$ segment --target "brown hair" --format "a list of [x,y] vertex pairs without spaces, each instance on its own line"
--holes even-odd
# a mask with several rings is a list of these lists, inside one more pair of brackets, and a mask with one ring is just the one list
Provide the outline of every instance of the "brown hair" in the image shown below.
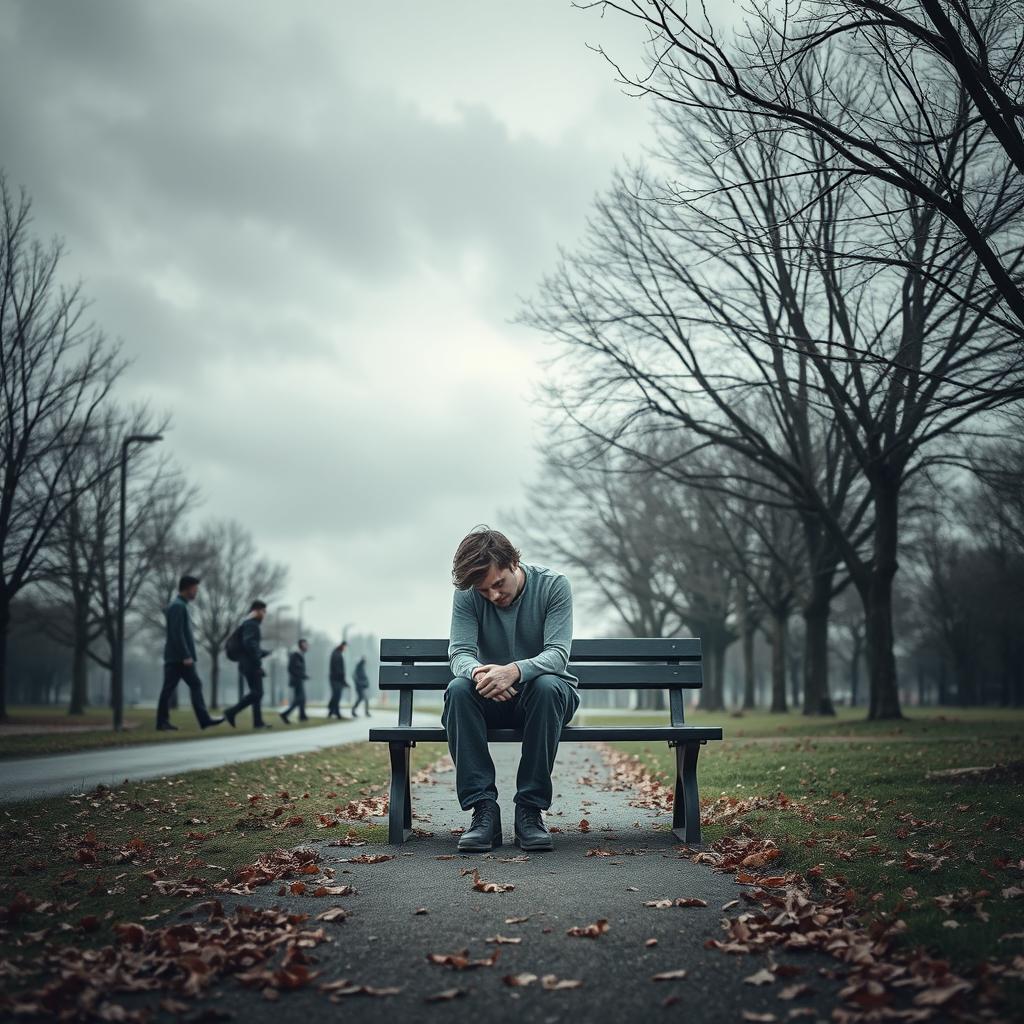
[[519,564],[521,557],[520,552],[503,533],[485,526],[478,526],[459,543],[453,561],[452,578],[455,587],[460,590],[467,590],[479,584],[486,577],[493,564],[500,569],[507,569]]

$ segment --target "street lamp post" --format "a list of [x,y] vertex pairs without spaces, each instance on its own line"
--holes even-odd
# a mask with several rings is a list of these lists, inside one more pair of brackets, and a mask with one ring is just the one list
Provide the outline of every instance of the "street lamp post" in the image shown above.
[[305,597],[299,601],[298,609],[297,640],[302,638],[303,618],[303,607],[306,602],[315,600],[314,596],[310,595]]
[[133,434],[124,438],[121,445],[118,563],[118,590],[116,631],[112,678],[113,728],[115,732],[122,730],[124,711],[124,643],[125,621],[126,505],[128,448],[132,443],[145,444],[158,442],[163,439],[161,434]]

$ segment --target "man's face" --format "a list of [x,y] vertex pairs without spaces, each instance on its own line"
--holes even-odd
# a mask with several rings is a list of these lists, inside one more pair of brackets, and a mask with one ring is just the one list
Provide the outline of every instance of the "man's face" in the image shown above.
[[299,645],[299,650],[304,654],[308,649],[308,643],[305,641],[300,641]]
[[261,622],[265,619],[266,615],[266,609],[258,609],[253,612],[253,617]]
[[194,584],[181,591],[182,596],[188,601],[191,602],[195,600],[198,592],[199,586],[198,584]]
[[482,596],[498,607],[507,607],[515,598],[518,588],[518,580],[517,565],[502,569],[493,564],[487,575],[475,588]]

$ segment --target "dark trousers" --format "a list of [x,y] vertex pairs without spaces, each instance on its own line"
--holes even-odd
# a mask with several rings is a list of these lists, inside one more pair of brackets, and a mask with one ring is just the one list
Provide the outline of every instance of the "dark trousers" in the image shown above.
[[446,731],[451,754],[456,766],[456,790],[461,807],[466,811],[483,799],[496,800],[495,768],[488,747],[487,728],[520,728],[523,734],[522,752],[517,775],[516,803],[542,809],[550,808],[552,793],[551,775],[563,726],[569,722],[580,704],[576,689],[557,676],[544,674],[528,682],[516,684],[517,694],[511,701],[501,702],[479,696],[472,680],[462,677],[452,680],[445,691],[442,723]]
[[288,715],[295,709],[299,709],[300,720],[304,721],[307,720],[306,709],[306,699],[303,681],[295,681],[290,683],[293,690],[292,702],[283,714]]
[[342,681],[329,680],[331,695],[328,706],[328,717],[341,717],[340,712],[340,703],[343,689],[345,685]]
[[369,715],[369,707],[366,695],[368,687],[356,687],[356,700],[352,708],[353,717],[355,717],[358,708],[360,704],[364,705],[366,714]]
[[252,706],[253,726],[263,726],[261,703],[263,695],[262,670],[258,667],[242,666],[241,670],[249,691],[234,705],[226,713],[233,717],[246,707]]
[[194,664],[187,666],[180,662],[165,664],[162,688],[158,699],[157,716],[157,726],[169,724],[169,708],[171,696],[176,690],[179,681],[184,681],[189,688],[192,706],[198,722],[202,726],[207,725],[211,719],[204,700],[201,681],[196,671]]

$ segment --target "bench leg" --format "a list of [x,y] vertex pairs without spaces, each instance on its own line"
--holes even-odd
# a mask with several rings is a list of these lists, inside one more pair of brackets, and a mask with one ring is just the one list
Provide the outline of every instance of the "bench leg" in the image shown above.
[[389,800],[389,843],[393,845],[402,845],[408,837],[411,829],[410,751],[410,744],[403,742],[390,742],[389,746],[391,769],[391,780]]
[[672,830],[677,839],[691,846],[699,845],[701,841],[700,810],[697,777],[697,765],[700,743],[686,743],[675,746],[677,771],[674,794]]

